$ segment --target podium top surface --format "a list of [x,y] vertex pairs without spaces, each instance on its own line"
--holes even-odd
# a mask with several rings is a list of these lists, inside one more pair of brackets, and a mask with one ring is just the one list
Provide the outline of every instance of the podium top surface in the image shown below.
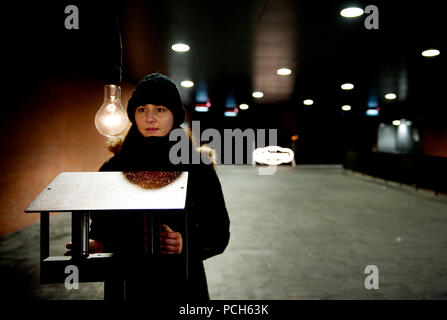
[[116,210],[139,210],[162,209],[185,209],[188,176],[188,172],[63,172],[58,175],[33,201],[25,210],[26,213],[47,211],[52,212],[77,211]]

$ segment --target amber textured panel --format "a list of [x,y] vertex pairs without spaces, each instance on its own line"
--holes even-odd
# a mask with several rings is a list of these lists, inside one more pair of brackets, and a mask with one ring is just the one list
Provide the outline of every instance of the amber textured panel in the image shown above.
[[[106,139],[97,132],[94,123],[94,117],[103,100],[103,81],[99,79],[77,78],[55,78],[41,83],[36,87],[28,91],[26,98],[20,100],[20,104],[11,109],[2,120],[1,127],[1,149],[0,166],[3,170],[0,187],[0,237],[38,221],[40,214],[25,214],[24,210],[41,191],[61,172],[97,171],[101,164],[113,154],[106,149]],[[125,109],[132,87],[123,85],[123,105]]]

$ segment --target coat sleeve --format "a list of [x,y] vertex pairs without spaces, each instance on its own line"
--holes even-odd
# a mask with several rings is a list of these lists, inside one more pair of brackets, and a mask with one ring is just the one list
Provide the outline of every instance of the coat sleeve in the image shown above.
[[214,169],[210,166],[203,166],[196,175],[191,177],[188,189],[188,203],[189,235],[189,251],[192,258],[203,260],[222,253],[228,245],[230,236],[230,223],[220,182]]
[[105,239],[105,230],[107,230],[107,219],[104,213],[102,212],[93,212],[95,213],[91,213],[91,220],[89,238],[92,239],[100,241],[104,241]]

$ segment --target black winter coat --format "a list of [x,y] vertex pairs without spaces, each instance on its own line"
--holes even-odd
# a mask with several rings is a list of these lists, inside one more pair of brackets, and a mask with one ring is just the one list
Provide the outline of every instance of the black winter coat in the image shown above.
[[[229,219],[218,177],[212,165],[200,164],[172,165],[169,159],[169,151],[174,142],[170,142],[168,137],[155,137],[145,138],[133,131],[132,139],[132,129],[124,142],[120,152],[103,164],[99,171],[189,171],[186,207],[188,214],[188,226],[189,278],[187,282],[183,276],[185,258],[183,253],[179,255],[162,255],[157,261],[144,259],[144,231],[148,226],[143,214],[107,214],[99,212],[91,214],[92,221],[91,225],[90,238],[103,241],[105,252],[113,252],[121,260],[126,273],[127,299],[132,298],[205,300],[209,299],[206,277],[203,264],[203,260],[222,253],[228,244],[230,235],[229,228]],[[166,224],[172,229],[184,235],[181,222],[173,215],[167,215],[161,222]]]

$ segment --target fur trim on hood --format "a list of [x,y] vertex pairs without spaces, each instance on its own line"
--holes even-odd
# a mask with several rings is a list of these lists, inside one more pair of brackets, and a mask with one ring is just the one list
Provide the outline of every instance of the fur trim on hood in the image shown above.
[[125,138],[122,136],[115,136],[111,137],[108,137],[106,141],[106,144],[108,151],[113,152],[111,153],[116,154],[120,151],[123,144]]

